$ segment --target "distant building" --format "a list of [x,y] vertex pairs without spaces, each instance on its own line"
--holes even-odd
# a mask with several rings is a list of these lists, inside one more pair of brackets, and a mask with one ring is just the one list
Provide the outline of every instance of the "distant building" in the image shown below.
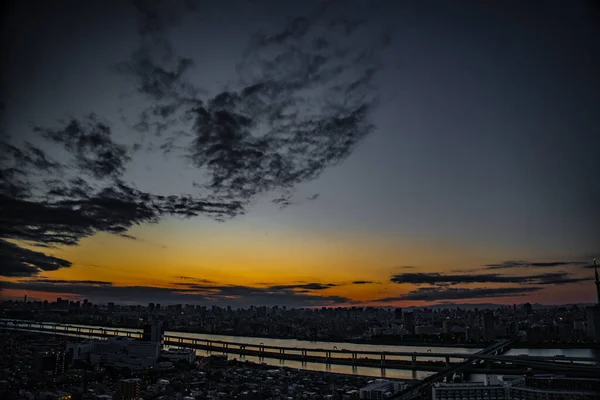
[[396,308],[394,311],[394,316],[396,321],[401,321],[402,319],[402,308]]
[[450,383],[436,382],[432,388],[432,400],[501,400],[508,399],[506,384],[503,383],[496,379],[488,379],[484,382],[471,382],[467,383],[463,382]]
[[128,368],[132,370],[140,370],[155,367],[159,355],[160,345],[158,342],[147,342],[123,338],[113,338],[106,340],[101,340],[93,341],[90,353],[90,363],[94,365],[105,363],[118,368]]
[[142,340],[148,342],[153,342],[162,344],[163,340],[164,328],[159,324],[148,325],[144,326],[143,331]]
[[58,392],[42,392],[37,396],[39,400],[71,400],[72,396],[70,393],[61,391],[56,391]]
[[115,306],[114,302],[109,302],[107,305],[107,310],[109,313],[113,313],[115,310]]
[[411,335],[415,333],[415,328],[414,313],[412,312],[404,312],[403,315],[404,325],[404,329],[408,331]]
[[512,400],[565,400],[570,399],[587,400],[598,399],[600,396],[600,378],[576,378],[550,374],[544,375],[527,376],[518,380],[513,381],[511,385],[507,389],[508,397]]
[[442,332],[446,334],[450,333],[450,321],[448,320],[444,320],[442,324]]
[[483,337],[484,341],[491,341],[496,339],[494,319],[494,315],[492,311],[486,311],[483,315],[482,327],[483,333]]
[[140,398],[141,384],[141,379],[137,378],[132,378],[130,379],[124,379],[119,382],[118,389],[113,396],[113,400],[137,400]]
[[88,340],[87,341],[71,343],[67,343],[66,350],[67,354],[70,354],[70,361],[83,360],[88,360],[90,352],[92,348],[92,342]]
[[600,305],[591,306],[586,309],[586,313],[588,330],[588,336],[591,340],[600,341]]
[[34,370],[39,373],[49,373],[53,375],[59,375],[65,372],[65,352],[61,350],[51,350],[49,351],[37,351],[34,355],[33,363],[34,365]]
[[362,400],[380,400],[388,398],[403,389],[406,385],[404,382],[387,380],[383,379],[379,379],[375,381],[364,387],[359,390],[359,398]]
[[178,360],[184,360],[190,363],[194,362],[196,358],[195,351],[192,349],[168,349],[170,350],[161,351],[160,356],[170,361],[175,362]]

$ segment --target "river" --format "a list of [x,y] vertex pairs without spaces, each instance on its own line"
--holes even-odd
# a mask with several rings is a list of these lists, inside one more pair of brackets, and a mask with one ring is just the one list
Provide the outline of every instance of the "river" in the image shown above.
[[[170,331],[166,331],[165,334],[196,339],[242,343],[286,347],[298,347],[318,349],[340,349],[385,352],[420,352],[472,354],[482,349],[479,348],[440,347],[404,346],[364,344],[337,342],[326,342],[298,340],[219,335]],[[304,363],[299,361],[271,359],[248,356],[242,357],[231,353],[228,358],[257,362],[263,362],[269,365],[291,367],[318,371],[402,379],[422,379],[432,374],[431,371],[391,369],[343,365],[329,365],[321,363]],[[559,355],[578,357],[587,357],[600,360],[600,351],[591,349],[559,348],[513,348],[504,354],[509,355],[552,356]],[[137,329],[66,324],[57,326],[57,331],[64,330],[64,326],[112,330],[117,329],[124,332],[141,333],[142,329]],[[472,374],[469,379],[478,381],[483,380],[484,375]],[[210,354],[203,350],[196,350],[197,355],[205,356]],[[26,323],[20,323],[15,327],[26,328]],[[45,327],[55,325],[51,323],[42,323]],[[428,360],[421,356],[420,360]],[[221,354],[213,351],[212,354]],[[81,337],[87,337],[83,333]]]

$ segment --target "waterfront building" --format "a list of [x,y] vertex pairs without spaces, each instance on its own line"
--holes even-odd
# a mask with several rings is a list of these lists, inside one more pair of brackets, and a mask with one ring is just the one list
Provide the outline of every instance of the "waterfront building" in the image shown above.
[[495,378],[489,378],[484,382],[472,382],[466,383],[461,381],[452,383],[436,382],[432,388],[432,400],[501,400],[510,399],[507,396],[507,385]]
[[137,400],[140,398],[141,384],[141,379],[137,378],[131,378],[129,379],[124,379],[119,382],[118,391],[113,395],[113,400]]
[[486,342],[496,340],[495,330],[494,315],[492,311],[488,311],[483,314],[482,331],[483,329],[483,338]]
[[548,374],[542,375],[526,376],[518,380],[513,381],[507,391],[510,400],[565,400],[570,399],[585,400],[600,399],[600,378],[585,378],[567,377],[559,375]]
[[387,380],[383,379],[378,379],[364,387],[359,390],[359,398],[362,400],[380,400],[388,398],[405,388],[406,386],[405,382]]

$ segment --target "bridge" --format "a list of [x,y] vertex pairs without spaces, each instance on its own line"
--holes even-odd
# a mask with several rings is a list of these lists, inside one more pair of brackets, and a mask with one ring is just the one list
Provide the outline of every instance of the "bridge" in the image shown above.
[[[591,376],[600,376],[600,363],[596,360],[583,357],[566,357],[562,358],[552,357],[534,357],[522,355],[516,356],[508,356],[500,355],[504,352],[518,340],[515,338],[500,341],[474,354],[466,355],[463,362],[450,366],[442,371],[428,377],[398,393],[392,398],[395,400],[404,400],[417,398],[430,391],[430,387],[436,382],[444,379],[458,372],[467,370],[471,371],[474,364],[487,363],[493,361],[534,368],[537,370],[546,370],[554,372],[573,372],[577,374],[583,374]],[[584,363],[575,363],[577,361]]]
[[[173,332],[164,336],[164,345],[175,347],[198,349],[213,353],[236,354],[242,357],[253,356],[263,359],[293,360],[303,362],[371,367],[380,368],[421,370],[438,372],[423,382],[427,385],[459,371],[467,370],[475,373],[519,373],[529,366],[538,369],[554,371],[574,371],[593,374],[600,374],[600,367],[594,364],[596,360],[585,357],[570,357],[558,358],[551,356],[507,356],[501,354],[513,345],[516,339],[500,341],[474,354],[457,353],[423,352],[402,352],[370,350],[338,349],[335,345],[331,349],[299,347],[289,347],[225,341],[186,336],[184,332]],[[29,321],[0,320],[0,329],[12,329],[79,337],[104,339],[112,337],[124,337],[141,340],[142,332],[138,330],[48,323]]]

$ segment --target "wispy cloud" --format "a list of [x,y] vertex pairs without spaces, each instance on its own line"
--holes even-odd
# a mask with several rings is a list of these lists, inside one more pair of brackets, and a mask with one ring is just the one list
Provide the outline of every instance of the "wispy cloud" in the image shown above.
[[547,268],[563,266],[576,265],[583,265],[588,263],[584,261],[557,261],[541,262],[519,261],[502,261],[504,262],[493,264],[489,264],[484,267],[489,270],[507,269],[518,268]]
[[2,272],[3,276],[35,276],[43,271],[70,267],[69,261],[25,249],[4,240],[25,241],[47,247],[55,245],[77,245],[81,240],[98,232],[106,232],[133,239],[127,232],[133,225],[158,223],[165,215],[186,218],[204,215],[220,221],[243,214],[253,197],[274,191],[285,205],[297,184],[315,179],[326,169],[345,160],[361,140],[374,130],[371,118],[375,103],[374,78],[380,68],[379,53],[385,45],[378,42],[364,48],[356,45],[355,34],[364,24],[316,13],[294,19],[281,31],[256,35],[240,58],[238,83],[210,95],[191,83],[187,76],[194,67],[194,55],[179,54],[169,41],[168,31],[192,10],[192,3],[151,2],[135,1],[139,39],[129,58],[114,68],[135,86],[143,110],[134,125],[133,139],[151,137],[164,141],[158,146],[167,156],[183,158],[199,170],[207,181],[194,184],[196,193],[173,193],[161,195],[138,189],[134,183],[125,180],[128,167],[136,152],[143,151],[141,144],[126,145],[116,140],[114,122],[94,113],[71,117],[52,126],[36,126],[34,131],[41,143],[60,149],[66,156],[57,161],[38,146],[0,141],[0,188]]
[[395,274],[389,280],[394,283],[405,283],[417,285],[425,284],[437,286],[476,283],[489,283],[544,284],[548,285],[552,284],[571,283],[589,280],[591,278],[584,278],[570,277],[568,273],[564,272],[547,273],[532,275],[518,276],[495,274],[453,274],[453,275],[438,273],[409,273]]
[[528,287],[485,288],[463,288],[427,287],[419,288],[404,295],[393,297],[389,297],[373,300],[373,302],[381,303],[385,303],[401,301],[428,301],[451,300],[465,300],[479,298],[491,298],[506,297],[521,296],[541,290],[541,287],[528,286]]
[[296,307],[302,307],[323,306],[352,303],[350,299],[340,296],[323,296],[310,294],[320,289],[297,291],[293,288],[277,287],[262,288],[239,285],[212,285],[191,283],[187,285],[179,285],[175,288],[143,286],[118,286],[109,282],[97,281],[74,281],[43,279],[34,279],[15,282],[3,282],[3,288],[32,291],[70,294],[96,301],[143,302],[153,301],[165,303],[188,302],[201,302],[208,304],[242,306],[246,307],[250,305],[286,305]]

